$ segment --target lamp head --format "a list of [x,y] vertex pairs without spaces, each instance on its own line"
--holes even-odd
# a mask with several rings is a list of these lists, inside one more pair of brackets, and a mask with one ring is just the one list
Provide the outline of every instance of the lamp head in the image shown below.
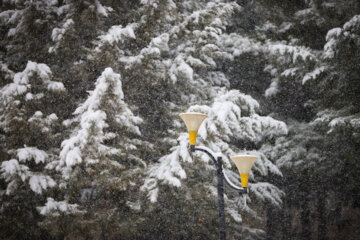
[[189,136],[190,146],[194,146],[196,142],[196,138],[198,130],[200,127],[202,123],[207,117],[207,115],[205,114],[195,112],[191,112],[189,113],[181,113],[180,116],[183,120],[184,121],[186,126],[189,133]]
[[233,161],[237,167],[241,177],[241,181],[242,187],[247,188],[248,184],[248,180],[249,174],[253,165],[258,158],[257,156],[253,155],[238,155],[230,157]]

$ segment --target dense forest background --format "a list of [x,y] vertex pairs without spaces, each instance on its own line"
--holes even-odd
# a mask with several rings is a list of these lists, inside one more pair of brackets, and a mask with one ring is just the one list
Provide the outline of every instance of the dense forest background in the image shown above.
[[216,177],[215,168],[208,158],[200,154],[188,155],[186,128],[177,114],[188,111],[202,112],[209,115],[199,132],[198,143],[223,154],[225,170],[233,182],[240,184],[237,171],[229,159],[232,154],[255,154],[259,156],[250,177],[249,194],[245,196],[225,187],[227,233],[229,239],[358,239],[360,232],[360,6],[359,0],[240,0],[236,1],[214,0],[0,0],[0,239],[218,239],[218,227]]

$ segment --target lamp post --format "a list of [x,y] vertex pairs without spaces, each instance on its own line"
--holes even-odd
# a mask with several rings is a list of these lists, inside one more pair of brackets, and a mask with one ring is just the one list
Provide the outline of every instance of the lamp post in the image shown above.
[[215,153],[210,149],[206,147],[200,146],[196,146],[196,139],[198,130],[203,122],[207,117],[207,115],[200,113],[193,112],[189,113],[181,113],[180,116],[184,121],[188,131],[189,135],[189,146],[190,152],[200,151],[205,153],[211,158],[215,165],[217,170],[217,181],[218,199],[219,221],[219,234],[220,240],[226,240],[226,225],[225,220],[224,197],[224,179],[228,186],[236,190],[242,194],[247,194],[248,180],[249,174],[252,167],[258,156],[248,155],[238,155],[230,157],[233,161],[237,167],[240,174],[241,180],[241,187],[237,186],[230,181],[226,174],[223,170],[223,164],[221,154]]

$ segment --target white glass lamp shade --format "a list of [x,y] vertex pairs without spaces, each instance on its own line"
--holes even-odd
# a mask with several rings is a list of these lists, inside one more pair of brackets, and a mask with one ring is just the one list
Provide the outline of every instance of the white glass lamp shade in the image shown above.
[[251,169],[258,157],[254,155],[236,155],[238,156],[234,156],[230,157],[233,161],[237,167],[241,177],[241,181],[242,187],[247,187],[248,185],[248,179]]
[[186,126],[189,133],[190,146],[191,145],[195,145],[197,132],[200,127],[202,123],[207,117],[207,115],[205,114],[195,112],[191,112],[189,113],[181,113],[180,116],[183,120],[184,121]]

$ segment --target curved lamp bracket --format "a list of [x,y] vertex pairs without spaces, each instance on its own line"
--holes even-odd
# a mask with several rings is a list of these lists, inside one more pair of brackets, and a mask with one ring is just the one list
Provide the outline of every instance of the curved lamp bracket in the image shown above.
[[[190,145],[190,153],[197,151],[200,151],[206,153],[213,161],[218,169],[221,162],[221,169],[222,167],[222,154],[213,152],[212,150],[206,147],[202,146],[198,146]],[[222,174],[224,177],[225,181],[228,185],[231,188],[240,192],[241,193],[247,193],[247,188],[240,187],[231,182],[230,180],[224,171],[222,169]]]
[[223,170],[223,175],[225,180],[229,187],[233,188],[235,190],[239,191],[243,193],[247,193],[247,188],[240,187],[231,182],[230,180],[224,171]]

